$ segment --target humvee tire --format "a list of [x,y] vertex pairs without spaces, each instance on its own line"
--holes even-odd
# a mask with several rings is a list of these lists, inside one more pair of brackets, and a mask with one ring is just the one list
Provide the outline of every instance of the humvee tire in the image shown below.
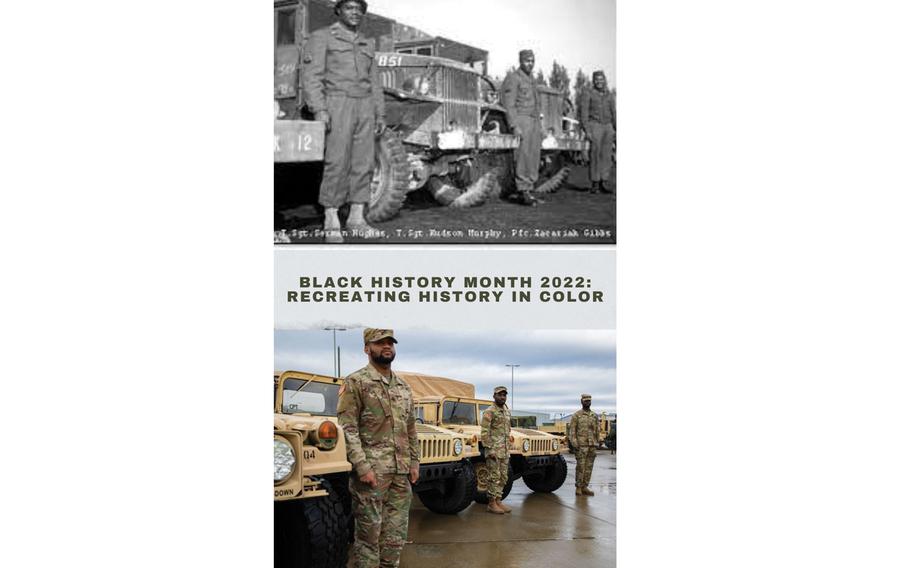
[[350,541],[350,527],[352,519],[349,506],[345,506],[344,497],[337,492],[334,484],[324,483],[323,488],[328,492],[328,496],[321,498],[300,499],[276,502],[274,510],[275,541],[274,546],[275,568],[342,568],[346,566]]
[[563,455],[557,454],[555,463],[546,467],[541,473],[525,475],[523,478],[527,487],[536,492],[552,492],[562,486],[567,476],[567,464]]
[[432,512],[442,514],[457,514],[469,506],[474,498],[476,490],[476,476],[473,465],[467,461],[461,463],[461,473],[452,478],[443,480],[445,488],[444,494],[434,490],[429,490],[416,493],[423,505]]
[[376,162],[373,179],[371,183],[371,191],[367,217],[369,221],[379,222],[388,220],[395,216],[401,208],[408,191],[409,169],[407,154],[402,143],[393,132],[387,130],[376,140]]
[[[512,466],[510,462],[508,469],[508,481],[503,488],[502,495],[502,499],[505,499],[509,494],[512,488],[514,480]],[[474,497],[474,501],[480,504],[486,504],[490,501],[486,490],[481,491],[479,488],[475,492]],[[484,462],[479,462],[480,469],[485,467]],[[481,473],[477,473],[478,477],[482,474]]]

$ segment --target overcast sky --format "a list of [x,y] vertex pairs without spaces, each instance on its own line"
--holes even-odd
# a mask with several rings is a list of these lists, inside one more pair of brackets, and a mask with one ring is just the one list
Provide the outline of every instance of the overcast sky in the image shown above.
[[[579,397],[582,392],[592,394],[594,411],[616,412],[615,330],[544,330],[504,332],[451,332],[419,330],[396,330],[399,342],[393,369],[441,376],[474,383],[478,398],[492,399],[492,388],[500,384],[510,386],[510,370],[505,364],[520,364],[515,371],[515,386],[509,397],[509,405],[519,410],[547,411],[552,413],[573,412],[580,408]],[[279,331],[275,332],[275,371],[296,370],[333,375],[332,332],[320,330]],[[342,375],[348,374],[366,365],[361,328],[337,333],[338,344],[341,348]]]
[[610,87],[616,87],[616,0],[368,0],[370,11],[420,29],[433,35],[439,35],[489,51],[489,74],[503,76],[510,65],[517,65],[517,54],[520,49],[530,48],[535,51],[537,67],[548,76],[554,59],[568,68],[571,80],[580,67],[589,75],[595,70],[604,69]]

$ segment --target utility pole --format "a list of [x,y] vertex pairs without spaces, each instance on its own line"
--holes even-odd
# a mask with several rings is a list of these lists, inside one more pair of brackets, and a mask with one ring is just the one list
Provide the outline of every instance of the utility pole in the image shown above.
[[514,383],[514,369],[521,366],[518,364],[507,364],[504,366],[511,367],[511,380],[510,393],[512,396],[512,408],[514,409],[516,408],[515,404]]
[[340,371],[340,350],[337,346],[336,337],[336,332],[341,331],[346,331],[348,328],[338,327],[326,327],[322,330],[332,331],[333,335],[333,348],[332,352],[333,364],[333,377],[339,377]]

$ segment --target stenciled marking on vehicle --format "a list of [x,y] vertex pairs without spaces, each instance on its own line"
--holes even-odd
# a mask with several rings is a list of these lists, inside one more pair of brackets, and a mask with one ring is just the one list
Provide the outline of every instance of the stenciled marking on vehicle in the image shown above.
[[294,495],[296,493],[295,490],[289,489],[275,489],[275,497],[279,497],[290,496]]
[[303,450],[301,454],[303,460],[308,461],[316,458],[316,451],[314,450]]
[[380,67],[391,67],[400,66],[402,63],[402,56],[391,56],[383,55],[378,58],[378,63]]

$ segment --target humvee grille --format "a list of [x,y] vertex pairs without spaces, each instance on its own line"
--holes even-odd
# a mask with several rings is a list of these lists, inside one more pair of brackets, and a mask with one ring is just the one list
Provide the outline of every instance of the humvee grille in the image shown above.
[[452,455],[451,443],[451,439],[425,439],[420,441],[420,457],[425,458],[429,458],[448,457]]
[[530,439],[530,452],[545,452],[550,451],[552,447],[549,439]]

